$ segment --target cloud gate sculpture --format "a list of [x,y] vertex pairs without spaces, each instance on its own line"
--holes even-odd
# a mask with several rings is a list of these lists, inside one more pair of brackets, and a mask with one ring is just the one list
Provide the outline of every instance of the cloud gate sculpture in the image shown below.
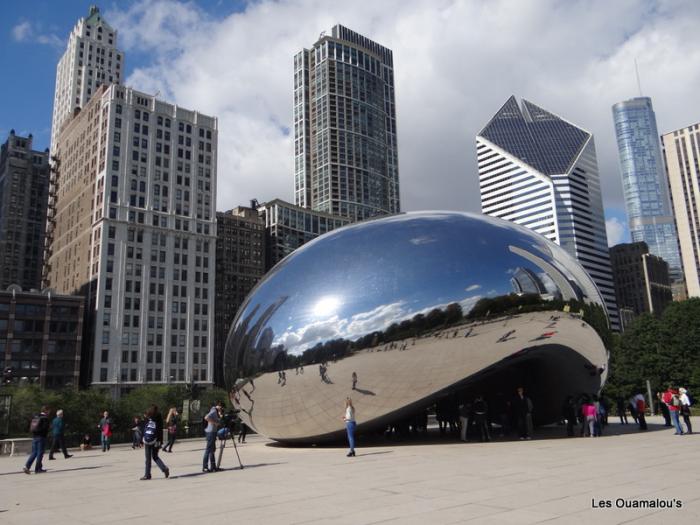
[[524,386],[533,400],[535,423],[556,422],[566,395],[597,392],[606,380],[608,355],[599,333],[607,330],[607,318],[600,293],[581,266],[563,249],[530,230],[499,219],[467,213],[427,212],[404,214],[355,224],[330,232],[300,248],[276,266],[247,297],[231,327],[226,344],[224,368],[230,396],[245,423],[264,436],[283,442],[315,443],[344,437],[343,410],[345,398],[351,397],[356,408],[359,432],[371,432],[413,416],[443,399],[472,399],[476,394],[512,396],[517,386]]

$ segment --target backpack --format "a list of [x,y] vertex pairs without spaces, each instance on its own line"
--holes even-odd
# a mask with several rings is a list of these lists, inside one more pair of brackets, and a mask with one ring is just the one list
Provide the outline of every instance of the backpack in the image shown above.
[[42,428],[42,420],[41,415],[37,414],[32,417],[30,424],[30,428],[29,429],[32,434],[41,432]]
[[672,398],[671,405],[675,407],[679,407],[681,404],[679,396],[674,394]]
[[157,430],[155,421],[150,418],[145,426],[143,434],[143,443],[147,445],[154,445],[157,441],[158,436],[157,435]]

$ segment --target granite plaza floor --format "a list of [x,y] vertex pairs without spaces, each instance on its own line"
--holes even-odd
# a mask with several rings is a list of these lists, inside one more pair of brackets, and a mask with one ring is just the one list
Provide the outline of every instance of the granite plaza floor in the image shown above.
[[[356,458],[346,458],[343,448],[288,448],[277,446],[256,435],[238,449],[246,469],[240,471],[232,446],[224,452],[223,473],[200,474],[203,440],[178,441],[173,454],[162,454],[172,473],[167,481],[156,468],[152,481],[138,481],[143,474],[143,452],[119,445],[104,455],[100,450],[78,452],[70,459],[45,460],[46,474],[26,475],[20,471],[26,457],[0,457],[0,524],[94,524],[117,523],[141,524],[244,523],[250,524],[343,523],[447,524],[452,523],[495,524],[678,524],[700,523],[700,435],[674,436],[672,430],[660,426],[658,418],[651,418],[650,432],[640,433],[613,423],[603,438],[559,438],[562,428],[543,429],[537,440],[463,444],[434,436],[428,442],[414,441],[399,443],[380,441],[364,447],[360,441]],[[662,499],[682,501],[682,509],[615,509],[617,498],[627,502]],[[592,501],[610,500],[612,508],[594,508]]]

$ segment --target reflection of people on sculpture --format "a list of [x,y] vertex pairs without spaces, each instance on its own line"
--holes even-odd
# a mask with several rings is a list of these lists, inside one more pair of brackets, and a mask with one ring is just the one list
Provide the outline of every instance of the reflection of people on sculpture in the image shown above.
[[517,418],[518,430],[520,439],[532,439],[532,429],[533,425],[532,418],[533,404],[529,397],[525,395],[523,387],[517,387],[517,394],[514,400],[513,407]]
[[353,370],[352,377],[352,390],[356,390],[356,386],[358,379],[357,373],[354,371]]
[[348,396],[345,403],[345,413],[343,419],[345,423],[349,446],[349,451],[346,457],[355,457],[355,441],[354,434],[356,425],[355,410],[351,400]]

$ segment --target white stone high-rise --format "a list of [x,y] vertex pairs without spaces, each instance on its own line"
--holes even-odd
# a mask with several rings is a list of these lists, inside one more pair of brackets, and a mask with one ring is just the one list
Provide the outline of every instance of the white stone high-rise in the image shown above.
[[51,133],[51,150],[53,154],[61,126],[74,114],[76,108],[84,107],[100,85],[122,82],[124,67],[124,54],[117,49],[117,32],[104,20],[97,6],[91,6],[87,17],[81,18],[76,24],[69,37],[66,49],[57,66]]
[[689,297],[700,297],[700,122],[665,134],[661,137],[677,232],[687,293]]
[[524,99],[520,107],[515,97],[511,97],[476,137],[481,200],[483,213],[528,227],[561,246],[578,260],[594,281],[605,301],[612,329],[619,330],[619,319],[609,255],[603,205],[593,135]]
[[79,113],[63,126],[55,145],[55,165],[50,188],[46,284],[58,292],[85,295],[89,329],[87,333],[83,383],[107,387],[117,396],[138,385],[153,383],[212,383],[213,371],[216,231],[215,205],[218,119],[165,102],[122,85],[101,86]]

